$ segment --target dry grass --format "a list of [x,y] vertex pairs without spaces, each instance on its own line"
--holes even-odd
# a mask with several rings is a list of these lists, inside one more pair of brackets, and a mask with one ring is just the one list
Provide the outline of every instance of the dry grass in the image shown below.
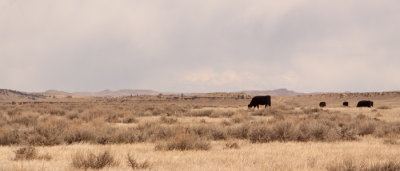
[[134,155],[137,163],[141,164],[147,162],[152,165],[148,169],[155,170],[186,170],[189,166],[191,170],[207,170],[211,169],[220,170],[325,170],[329,167],[341,164],[344,159],[349,158],[353,160],[353,164],[357,165],[358,161],[365,161],[368,167],[382,165],[387,162],[399,162],[398,157],[400,154],[400,150],[397,145],[385,145],[378,139],[370,137],[366,137],[359,141],[329,143],[331,142],[311,142],[307,143],[291,142],[277,142],[258,144],[250,143],[247,141],[235,141],[241,148],[226,148],[226,142],[222,141],[209,142],[212,148],[208,150],[187,150],[183,151],[177,150],[168,151],[160,150],[154,150],[154,143],[148,143],[124,144],[104,145],[78,144],[63,146],[41,147],[39,151],[48,153],[54,158],[50,161],[40,160],[20,160],[16,162],[13,160],[14,150],[18,147],[0,147],[1,156],[0,157],[0,168],[3,170],[55,170],[71,170],[75,168],[71,165],[72,159],[77,152],[84,151],[97,155],[102,153],[105,149],[111,153],[115,161],[121,163],[116,166],[105,166],[106,170],[127,170],[132,169],[127,162],[127,156],[129,153]]
[[188,150],[209,150],[211,147],[209,142],[202,140],[196,136],[195,135],[187,134],[182,134],[184,135],[179,135],[165,142],[160,143],[155,146],[155,150],[179,150],[183,151]]
[[132,158],[134,157],[130,155],[132,154],[127,154],[127,162],[128,166],[132,168],[133,170],[140,169],[146,169],[150,167],[150,166],[149,162],[145,161],[143,163],[139,163],[135,158]]
[[29,147],[22,147],[15,151],[14,150],[15,156],[14,160],[36,160],[34,159],[43,160],[51,160],[52,158],[49,154],[39,155],[35,147],[31,146],[27,146]]
[[[398,165],[400,129],[400,104],[397,97],[371,99],[379,106],[375,108],[354,108],[357,98],[349,99],[325,96],[328,106],[322,109],[317,106],[322,96],[273,97],[273,107],[254,109],[246,109],[249,99],[233,98],[205,98],[169,100],[164,98],[147,97],[88,99],[78,99],[70,98],[63,101],[40,103],[0,103],[0,154],[0,170],[47,170],[98,169],[117,170],[140,169],[163,170],[192,170],[352,170],[373,170],[396,169]],[[341,107],[342,100],[350,101],[350,107]],[[350,157],[349,163],[341,159]],[[136,156],[130,155],[128,151]]]
[[395,171],[400,170],[400,161],[396,160],[392,160],[384,162],[379,162],[372,164],[367,165],[367,162],[363,161],[355,161],[355,160],[351,158],[347,158],[342,161],[338,163],[330,165],[327,166],[327,170],[330,171]]
[[109,151],[105,151],[103,152],[98,154],[83,152],[78,152],[73,156],[72,161],[72,166],[75,168],[81,168],[85,169],[85,170],[89,168],[94,169],[101,169],[107,166],[109,167],[116,166],[119,164],[118,162],[114,160],[114,158],[110,153]]

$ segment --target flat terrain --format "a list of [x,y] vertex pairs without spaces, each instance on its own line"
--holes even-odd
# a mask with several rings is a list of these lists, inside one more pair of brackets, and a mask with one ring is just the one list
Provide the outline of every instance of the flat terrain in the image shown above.
[[[0,170],[126,170],[130,169],[161,170],[386,170],[400,170],[400,93],[390,93],[362,93],[280,96],[272,96],[272,108],[247,109],[250,98],[241,94],[215,94],[204,96],[137,96],[121,98],[50,98],[33,101],[0,102]],[[375,106],[371,108],[355,108],[356,102],[363,99],[373,100]],[[319,101],[327,101],[327,108],[318,108]],[[342,101],[348,101],[351,107],[341,107]]]

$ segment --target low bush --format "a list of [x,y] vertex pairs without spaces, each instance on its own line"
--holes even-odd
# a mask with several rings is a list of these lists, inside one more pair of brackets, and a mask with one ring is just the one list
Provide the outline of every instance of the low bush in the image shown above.
[[14,151],[15,155],[14,161],[15,160],[31,160],[36,159],[38,155],[36,149],[34,147],[30,146],[28,147],[24,147],[17,149],[19,150]]
[[328,165],[327,168],[328,171],[396,171],[400,170],[400,162],[398,161],[389,161],[377,163],[371,165],[367,165],[366,162],[360,161],[362,162],[357,162],[351,159],[346,159],[342,161],[337,163]]
[[224,149],[239,149],[240,148],[238,144],[234,142],[232,143],[228,142],[227,144],[226,142]]
[[124,118],[123,119],[123,123],[138,123],[139,121],[135,118],[131,116],[129,116]]
[[207,117],[211,116],[211,114],[215,111],[212,109],[193,109],[189,111],[188,115],[191,116],[198,117],[202,117],[207,116]]
[[167,124],[172,124],[177,122],[178,120],[175,118],[170,117],[162,116],[160,119],[161,122]]
[[378,163],[373,165],[366,169],[364,170],[373,171],[396,171],[400,170],[400,162],[398,161],[386,161],[388,162]]
[[69,144],[83,142],[89,142],[94,140],[96,133],[94,132],[97,132],[93,129],[89,127],[80,127],[78,128],[74,128],[67,131],[64,137],[64,142],[68,143]]
[[257,125],[252,127],[251,127],[249,131],[248,136],[249,140],[254,143],[259,142],[261,142],[260,143],[273,141],[275,139],[271,136],[273,135],[272,130],[273,132],[272,128],[266,125]]
[[248,138],[249,128],[250,130],[250,125],[248,124],[242,124],[240,125],[235,125],[227,128],[227,132],[228,136],[233,138],[240,139],[246,139]]
[[303,108],[302,111],[303,109],[303,113],[308,114],[318,113],[319,112],[323,110],[319,108]]
[[0,128],[0,145],[5,145],[20,144],[20,138],[19,131],[17,129],[13,128],[6,126],[8,127],[4,127]]
[[230,117],[234,115],[235,113],[235,111],[231,110],[223,109],[220,109],[213,111],[213,113],[209,116],[214,118],[221,117]]
[[132,168],[133,170],[140,169],[145,169],[150,167],[150,163],[146,161],[145,161],[142,163],[137,162],[137,161],[134,157],[129,154],[127,154],[127,162],[128,166]]
[[53,158],[48,154],[40,155],[35,148],[36,147],[30,146],[28,147],[24,147],[17,149],[19,150],[14,151],[15,155],[14,161],[15,160],[32,160],[36,159],[43,160],[49,160]]
[[109,151],[105,151],[103,152],[98,154],[90,153],[78,152],[73,156],[72,161],[72,166],[75,168],[85,169],[85,170],[90,168],[93,169],[101,169],[107,166],[109,167],[111,166],[115,166],[119,164],[110,153]]

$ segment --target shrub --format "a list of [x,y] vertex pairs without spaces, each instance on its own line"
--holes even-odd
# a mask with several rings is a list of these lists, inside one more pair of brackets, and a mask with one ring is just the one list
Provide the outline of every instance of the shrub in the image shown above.
[[357,136],[356,132],[355,127],[351,125],[347,124],[344,124],[340,126],[339,135],[340,135],[340,139],[343,140],[355,140],[357,139],[356,134]]
[[208,116],[208,117],[212,114],[214,110],[212,109],[193,109],[189,111],[188,115],[197,117],[201,117]]
[[131,116],[127,117],[126,116],[123,120],[123,123],[138,123],[139,121],[135,118]]
[[210,130],[212,138],[214,140],[225,140],[227,138],[227,134],[226,130],[222,127],[218,126],[214,126],[213,128],[212,126]]
[[319,108],[306,108],[302,109],[303,111],[303,113],[308,114],[318,113],[319,112],[323,110]]
[[78,114],[79,115],[80,114],[76,113],[69,113],[66,117],[71,120],[79,118]]
[[392,161],[387,161],[389,162],[380,163],[372,165],[370,168],[364,170],[373,171],[393,171],[400,170],[400,162],[396,161],[398,162]]
[[151,166],[150,165],[147,161],[145,161],[142,163],[137,162],[135,158],[134,158],[129,154],[127,154],[127,162],[128,166],[132,168],[133,170],[138,169],[145,169]]
[[222,109],[218,109],[220,110],[216,110],[209,116],[212,117],[216,118],[219,117],[230,117],[235,114],[235,111],[231,110],[228,110],[224,109],[226,110]]
[[274,137],[278,140],[281,141],[285,141],[294,140],[295,133],[295,129],[294,128],[293,123],[285,121],[284,121],[276,124],[275,125],[273,128]]
[[374,121],[366,121],[368,122],[364,122],[358,123],[358,134],[363,136],[364,135],[368,135],[373,134],[376,129],[376,125]]
[[396,139],[392,138],[387,138],[389,139],[385,139],[383,142],[384,144],[395,145],[399,145],[400,143],[400,141],[399,143]]
[[72,161],[72,166],[76,168],[81,168],[85,169],[85,170],[89,168],[94,169],[101,169],[107,166],[114,166],[118,165],[118,162],[115,161],[113,156],[111,155],[109,151],[106,151],[97,155],[96,155],[93,153],[86,153],[78,152],[73,156]]
[[326,125],[319,122],[313,122],[315,123],[310,126],[310,137],[311,135],[310,139],[312,140],[323,141],[325,140],[325,136],[327,133],[329,129],[330,128]]
[[36,149],[34,147],[30,146],[28,147],[24,147],[17,149],[19,150],[14,151],[15,155],[14,161],[15,160],[31,160],[36,159],[38,155]]
[[65,111],[60,109],[52,109],[48,112],[52,115],[57,115],[61,116],[65,115]]
[[62,120],[58,120],[60,121],[50,121],[39,123],[39,124],[35,126],[33,131],[28,137],[28,141],[30,145],[57,145],[62,143],[63,141],[63,131],[68,129],[68,125]]
[[353,159],[346,159],[341,162],[340,162],[333,164],[327,166],[327,170],[330,171],[395,171],[400,170],[400,162],[396,161],[389,161],[378,163],[377,163],[370,165],[369,166],[365,164],[365,162],[356,163]]
[[95,137],[95,131],[92,129],[88,127],[80,127],[80,128],[69,130],[66,134],[64,138],[64,141],[69,144],[71,144],[75,142],[87,142],[92,141]]
[[175,118],[168,117],[162,116],[160,119],[160,120],[162,123],[171,124],[176,123],[178,120]]
[[19,150],[14,151],[15,155],[14,161],[15,160],[31,160],[35,159],[44,160],[49,160],[53,158],[48,154],[40,155],[39,155],[36,150],[35,147],[31,146],[27,147],[23,147],[18,149]]
[[37,124],[37,122],[38,114],[37,114],[29,113],[31,114],[26,114],[16,115],[9,117],[11,118],[10,123],[15,123],[20,124],[26,126],[33,126]]
[[352,159],[347,159],[349,160],[345,160],[340,163],[332,164],[328,166],[327,165],[327,170],[330,171],[354,171],[361,170],[357,166]]
[[236,125],[228,128],[227,130],[227,134],[231,137],[241,139],[246,139],[248,138],[248,134],[250,127],[250,125],[248,124],[242,124],[240,125]]
[[13,129],[9,127],[2,127],[4,128],[0,128],[0,145],[4,145],[19,144],[20,142],[19,135],[19,131],[17,129]]
[[202,124],[203,125],[198,125],[188,126],[187,129],[187,133],[192,134],[198,135],[200,137],[211,137],[210,134],[210,127],[208,125]]
[[41,155],[39,155],[37,159],[42,160],[51,160],[52,158],[52,156],[46,153],[47,154]]
[[230,143],[228,143],[230,142],[226,143],[224,149],[239,149],[240,148],[238,144],[236,142]]
[[164,125],[158,125],[160,126],[155,126],[151,128],[145,132],[147,139],[151,141],[161,140],[168,139],[175,136],[179,131],[180,130],[173,128],[175,127]]
[[271,128],[264,125],[257,125],[252,127],[251,127],[249,131],[248,138],[249,138],[251,142],[255,143],[258,142],[262,143],[265,142],[269,142],[275,139],[271,136],[273,135],[272,130]]

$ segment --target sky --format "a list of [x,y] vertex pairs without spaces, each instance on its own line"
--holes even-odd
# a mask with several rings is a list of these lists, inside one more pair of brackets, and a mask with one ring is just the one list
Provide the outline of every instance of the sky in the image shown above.
[[71,92],[128,89],[148,89],[165,92],[224,92],[248,90],[267,90],[285,88],[301,92],[339,92],[350,91],[355,92],[400,90],[400,0],[339,0],[335,1],[327,0],[203,0],[199,1],[177,0],[37,0],[33,1],[19,0],[0,0],[0,88],[34,92],[56,89]]

